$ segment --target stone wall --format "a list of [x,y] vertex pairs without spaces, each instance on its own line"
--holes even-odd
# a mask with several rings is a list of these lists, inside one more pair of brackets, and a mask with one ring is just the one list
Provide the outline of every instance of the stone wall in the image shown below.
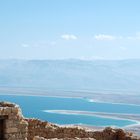
[[105,129],[102,131],[88,131],[82,128],[74,127],[60,127],[47,122],[43,122],[39,120],[33,119],[29,119],[27,120],[29,125],[28,124],[29,129],[28,134],[28,140],[39,140],[54,139],[56,138],[61,140],[62,138],[63,140],[66,139],[66,140],[79,139],[77,138],[84,139],[91,138],[92,140],[96,139],[97,140],[140,140],[139,138],[132,136],[132,133],[125,132],[121,129],[113,129],[109,127]]
[[27,134],[28,128],[28,124],[24,119],[22,115],[21,111],[18,105],[13,104],[4,102],[0,102],[0,116],[3,120],[4,121],[3,126],[0,127],[3,127],[3,139],[6,140],[27,140],[27,138],[28,132]]

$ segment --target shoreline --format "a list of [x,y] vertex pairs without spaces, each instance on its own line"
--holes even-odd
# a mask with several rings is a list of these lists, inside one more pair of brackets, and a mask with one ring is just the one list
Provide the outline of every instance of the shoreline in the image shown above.
[[33,94],[25,93],[23,94],[19,93],[21,94],[16,93],[18,94],[14,93],[10,93],[2,94],[4,93],[1,94],[0,92],[0,95],[8,95],[21,96],[25,96],[29,97],[27,96],[32,97],[32,96],[35,97],[48,97],[52,98],[50,97],[55,98],[70,98],[74,99],[74,98],[86,100],[89,102],[94,103],[101,103],[110,104],[123,105],[136,106],[140,106],[139,104],[135,104],[123,103],[118,103],[120,102],[117,103],[109,101],[111,102],[100,101],[102,100],[97,100],[95,99],[82,96],[83,97],[77,96],[70,96],[56,95],[42,94]]
[[[85,90],[87,89],[79,90],[75,90],[57,89],[50,89],[42,88],[24,87],[1,87],[0,85],[0,93],[5,93],[4,95],[8,94],[13,95],[19,95],[26,96],[24,95],[31,96],[53,97],[62,98],[75,98],[86,99],[90,102],[103,103],[116,104],[125,105],[140,106],[140,94],[136,93],[136,91],[127,91],[129,92],[116,90],[115,91],[109,90]],[[125,94],[122,94],[123,93]]]
[[[96,117],[109,119],[120,120],[125,120],[136,123],[134,124],[127,125],[125,126],[120,128],[124,128],[136,126],[140,125],[140,121],[138,120],[133,119],[129,119],[126,117],[117,117],[120,115],[125,115],[127,114],[112,113],[108,113],[96,112],[84,111],[80,111],[66,110],[43,110],[43,112],[58,114],[71,115],[80,115],[91,116]],[[114,126],[117,127],[121,127],[119,126]],[[103,127],[105,126],[100,126]],[[106,125],[105,127],[107,127]],[[113,127],[112,125],[111,127]]]

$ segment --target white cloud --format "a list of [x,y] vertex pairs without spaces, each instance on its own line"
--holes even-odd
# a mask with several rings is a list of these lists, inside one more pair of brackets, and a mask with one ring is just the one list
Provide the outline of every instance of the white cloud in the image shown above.
[[127,39],[130,40],[140,40],[140,32],[137,32],[136,35],[132,36],[128,36]]
[[116,39],[117,37],[111,35],[101,34],[97,34],[99,35],[95,35],[94,38],[95,39],[101,41],[99,40],[104,41],[111,41]]
[[140,32],[138,32],[134,35],[130,36],[116,36],[105,34],[100,34],[94,35],[94,39],[100,41],[108,41],[121,40],[128,41],[126,40],[136,41],[140,41]]
[[62,39],[67,40],[77,40],[78,38],[78,37],[72,34],[65,34],[61,36]]
[[21,46],[26,48],[29,47],[29,44],[21,44]]

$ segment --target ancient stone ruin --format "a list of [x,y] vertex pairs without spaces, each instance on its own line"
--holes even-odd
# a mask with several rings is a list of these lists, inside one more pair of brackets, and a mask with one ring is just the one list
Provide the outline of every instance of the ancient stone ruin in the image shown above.
[[18,106],[14,104],[4,102],[0,102],[0,140],[27,140],[28,130],[28,125],[27,121],[25,121],[21,113],[21,111],[19,107],[20,106]]
[[132,133],[126,132],[125,131],[121,129],[117,129],[107,128],[101,131],[86,130],[82,128],[76,127],[62,127],[43,121],[36,119],[25,119],[22,115],[21,110],[19,106],[15,104],[4,102],[0,102],[0,140],[46,140],[50,139],[55,140],[59,139],[60,140],[140,140],[140,138],[137,137],[132,135]]

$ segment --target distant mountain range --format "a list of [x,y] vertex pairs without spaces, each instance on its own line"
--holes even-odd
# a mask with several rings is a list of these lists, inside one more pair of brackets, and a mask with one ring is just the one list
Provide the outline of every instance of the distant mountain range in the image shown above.
[[13,87],[30,87],[54,89],[77,90],[121,90],[136,91],[140,91],[140,60],[95,60],[91,61],[75,60],[0,60],[0,86]]

